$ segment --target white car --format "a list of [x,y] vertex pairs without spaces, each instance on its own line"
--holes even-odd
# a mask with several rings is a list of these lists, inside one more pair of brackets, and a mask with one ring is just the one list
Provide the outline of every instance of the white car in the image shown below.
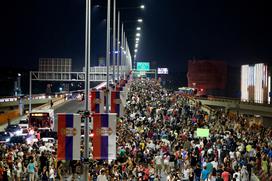
[[30,145],[28,144],[33,144],[34,142],[38,142],[38,140],[35,135],[33,135],[26,133],[22,133],[17,136],[23,136],[24,137],[27,144]]
[[48,127],[44,128],[38,128],[38,132],[42,133],[47,132],[51,132],[52,131],[51,128],[46,128]]
[[22,129],[28,129],[29,125],[28,124],[28,120],[26,119],[21,119],[19,123],[19,127]]
[[53,143],[51,144],[55,143],[55,139],[53,138],[49,138],[45,137],[40,139],[42,140],[42,141],[46,143]]

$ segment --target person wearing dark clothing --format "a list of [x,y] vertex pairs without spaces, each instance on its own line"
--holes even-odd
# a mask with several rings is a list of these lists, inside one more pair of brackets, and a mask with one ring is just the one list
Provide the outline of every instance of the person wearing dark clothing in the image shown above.
[[40,172],[38,173],[41,173],[42,172],[44,167],[46,167],[48,170],[48,160],[43,151],[42,154],[40,157]]
[[195,177],[195,181],[200,181],[201,173],[202,170],[198,164],[194,171]]
[[41,174],[41,180],[44,181],[48,181],[49,177],[48,179],[48,172],[46,167],[47,166],[43,167],[43,170]]
[[248,163],[247,165],[247,169],[249,176],[249,180],[251,180],[252,167],[253,167],[251,163]]

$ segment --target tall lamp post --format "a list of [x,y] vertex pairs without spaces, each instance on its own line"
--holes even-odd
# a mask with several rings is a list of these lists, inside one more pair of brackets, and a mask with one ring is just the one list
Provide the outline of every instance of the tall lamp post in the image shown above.
[[91,28],[91,0],[86,0],[86,15],[85,34],[85,111],[84,115],[85,119],[84,134],[84,160],[83,179],[84,181],[88,181],[89,163],[89,114],[90,116],[89,107],[89,87],[90,85],[89,80],[90,76],[89,72],[90,66],[90,54],[91,36],[91,32],[90,34]]
[[[113,21],[113,47],[114,55],[113,60],[113,64],[114,66],[116,62],[117,68],[117,81],[121,80],[120,79],[120,64],[122,67],[122,62],[124,62],[124,58],[122,49],[123,49],[125,45],[124,36],[124,24],[122,23],[120,23],[120,11],[118,10],[125,10],[136,9],[140,8],[141,9],[145,9],[145,5],[141,5],[137,7],[132,7],[118,8],[117,25],[117,49],[116,46],[116,37],[115,39],[116,33],[116,0],[114,0]],[[142,23],[143,20],[142,19],[138,19],[137,22]],[[113,74],[115,74],[115,68],[113,65]],[[120,36],[120,24],[121,26],[121,39]],[[117,55],[114,54],[118,51]],[[112,76],[115,77],[115,75]],[[139,30],[138,28],[137,30]]]
[[117,54],[116,53],[116,0],[113,0],[113,84],[115,81],[115,72],[116,58]]
[[[117,52],[118,50],[117,57],[117,80],[119,83],[120,66],[119,68],[120,64],[120,62],[121,56],[120,58],[120,53],[122,50],[121,51],[120,40],[120,11],[118,11],[118,21],[117,28],[118,26],[117,35]],[[123,27],[123,24],[122,25]]]
[[108,0],[107,3],[107,35],[106,52],[106,66],[107,74],[106,83],[107,81],[106,86],[106,113],[109,113],[109,73],[110,57],[110,22],[111,24],[110,20],[111,16],[110,15],[111,11],[110,7],[111,9],[111,0]]

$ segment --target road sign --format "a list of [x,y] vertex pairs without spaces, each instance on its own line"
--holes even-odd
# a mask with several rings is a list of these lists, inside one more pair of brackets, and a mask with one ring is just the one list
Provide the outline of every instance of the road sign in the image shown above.
[[148,62],[137,62],[137,71],[149,71],[150,69],[150,63]]
[[168,68],[158,68],[158,74],[168,74]]

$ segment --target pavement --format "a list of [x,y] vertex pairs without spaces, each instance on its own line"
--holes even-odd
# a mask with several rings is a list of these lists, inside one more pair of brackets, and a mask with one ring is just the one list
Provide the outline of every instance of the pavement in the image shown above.
[[54,114],[59,113],[77,113],[78,110],[83,110],[84,108],[84,103],[83,101],[73,100],[69,100],[69,101],[59,105],[59,106],[56,107],[54,112],[56,113]]

